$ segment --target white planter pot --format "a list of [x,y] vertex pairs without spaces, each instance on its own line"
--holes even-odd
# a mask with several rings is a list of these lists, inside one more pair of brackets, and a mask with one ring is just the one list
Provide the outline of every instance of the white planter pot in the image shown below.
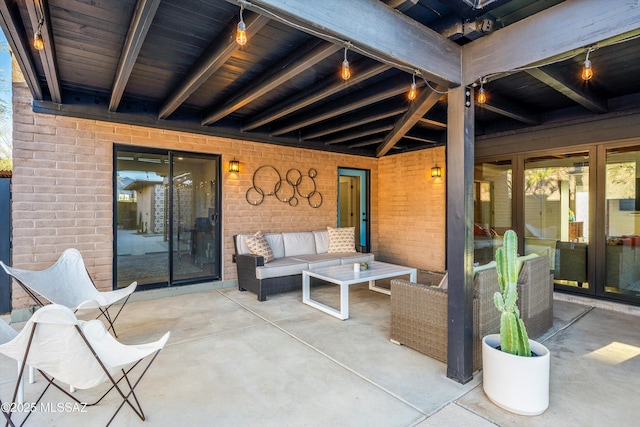
[[549,407],[549,388],[550,352],[545,346],[530,339],[531,350],[539,356],[535,357],[526,357],[516,356],[496,349],[500,343],[500,334],[493,334],[484,337],[482,344],[483,368],[483,387],[486,394],[493,403],[504,409],[517,414],[530,416],[542,414]]

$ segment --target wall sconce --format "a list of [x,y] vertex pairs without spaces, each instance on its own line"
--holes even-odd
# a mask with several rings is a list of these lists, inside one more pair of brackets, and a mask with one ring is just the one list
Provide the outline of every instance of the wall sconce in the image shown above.
[[435,166],[431,168],[431,176],[432,178],[436,178],[441,177],[442,171],[441,173],[441,168],[437,166]]
[[233,160],[229,161],[229,172],[235,173],[239,173],[240,166],[240,162],[234,158]]

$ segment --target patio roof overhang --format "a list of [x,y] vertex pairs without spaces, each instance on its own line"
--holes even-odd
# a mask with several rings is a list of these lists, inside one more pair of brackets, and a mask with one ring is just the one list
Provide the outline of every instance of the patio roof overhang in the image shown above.
[[[501,0],[484,2],[423,0],[321,0],[314,2],[299,0],[121,0],[115,3],[90,3],[79,0],[39,0],[0,2],[0,22],[31,91],[36,111],[127,123],[364,156],[382,156],[446,144],[448,89],[463,85],[473,85],[484,79],[489,97],[485,105],[475,105],[475,136],[640,108],[640,65],[634,60],[640,51],[638,7],[631,2],[620,0],[606,2],[569,0],[565,1]],[[234,34],[242,4],[250,43],[240,48],[235,41]],[[588,50],[596,74],[588,83],[578,77]],[[353,74],[346,83],[337,74],[346,49]],[[433,92],[410,102],[406,97],[414,74],[419,92]],[[45,48],[38,52],[31,42],[39,27]]]
[[[0,22],[31,91],[35,111],[155,127],[348,154],[377,157],[447,144],[447,184],[447,266],[449,273],[449,376],[463,383],[471,379],[471,278],[472,231],[465,226],[472,223],[473,159],[474,137],[601,115],[640,109],[640,9],[635,2],[586,0],[500,0],[483,2],[423,0],[314,0],[136,0],[90,3],[79,0],[39,0],[22,2],[0,1]],[[241,4],[245,9],[244,17],[250,36],[248,45],[240,48],[233,39]],[[481,80],[490,94],[487,104],[474,105],[465,92]],[[352,79],[341,81],[337,72],[346,52],[352,67]],[[596,75],[586,83],[578,75],[588,53]],[[422,92],[412,103],[405,98],[414,74]],[[40,28],[45,48],[37,51],[32,44],[34,34]]]

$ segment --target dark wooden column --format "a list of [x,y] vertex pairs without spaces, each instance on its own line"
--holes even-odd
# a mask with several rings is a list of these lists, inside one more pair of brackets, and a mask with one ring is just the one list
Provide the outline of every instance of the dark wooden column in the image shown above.
[[[473,201],[474,157],[474,123],[473,90],[461,86],[449,90],[448,97],[447,157],[446,165],[447,193],[447,229],[446,236],[447,258],[446,263],[449,276],[448,295],[448,346],[447,377],[464,384],[473,378],[472,356],[473,325],[472,306],[473,292]],[[470,106],[465,104],[470,100]]]

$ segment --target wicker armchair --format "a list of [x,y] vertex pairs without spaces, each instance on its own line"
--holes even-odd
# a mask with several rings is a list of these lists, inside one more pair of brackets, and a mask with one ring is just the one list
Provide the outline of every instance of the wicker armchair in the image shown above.
[[547,255],[526,260],[523,265],[518,277],[518,299],[517,303],[521,317],[526,327],[529,338],[535,339],[551,328],[553,324],[553,274],[550,273],[550,259]]
[[[447,363],[447,338],[448,310],[447,291],[430,284],[415,283],[394,278],[391,282],[391,316],[390,339],[395,342],[408,346],[439,361]],[[482,368],[481,340],[485,335],[499,332],[500,314],[493,304],[493,294],[499,290],[496,268],[493,268],[477,272],[474,281],[473,316],[473,371]]]
[[[439,280],[437,275],[432,274],[425,277],[426,284],[409,282],[405,280],[395,279],[391,281],[391,315],[390,338],[393,342],[405,345],[442,362],[447,363],[447,338],[448,310],[447,291],[437,287]],[[528,260],[523,263],[518,282],[518,306],[530,337],[535,338],[551,327],[553,318],[552,308],[553,292],[549,257],[545,256]],[[474,280],[473,316],[473,371],[482,368],[481,340],[486,335],[500,332],[500,313],[494,305],[493,296],[499,289],[497,273],[494,267],[476,272]]]

